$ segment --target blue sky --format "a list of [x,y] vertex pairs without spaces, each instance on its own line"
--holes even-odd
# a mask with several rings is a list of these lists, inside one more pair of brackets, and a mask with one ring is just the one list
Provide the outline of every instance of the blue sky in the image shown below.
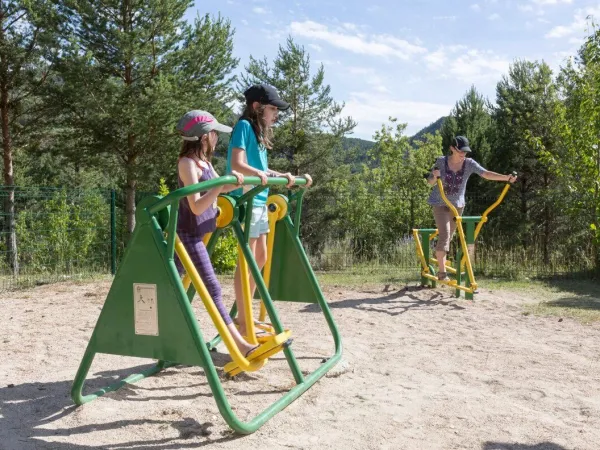
[[494,102],[496,84],[514,59],[545,60],[555,71],[580,46],[587,26],[586,17],[591,15],[600,21],[600,2],[580,0],[483,0],[461,1],[427,0],[374,0],[370,3],[353,0],[338,1],[324,0],[287,1],[283,0],[221,0],[217,2],[197,1],[189,16],[208,13],[229,18],[236,30],[234,38],[234,54],[241,59],[239,70],[244,70],[250,55],[272,61],[288,35],[307,49],[315,66],[320,63],[324,64],[326,83],[330,84],[335,99],[346,104],[343,115],[351,115],[358,123],[353,136],[371,139],[374,132],[391,115],[408,124],[407,134],[412,134],[450,111],[455,103],[472,84]]

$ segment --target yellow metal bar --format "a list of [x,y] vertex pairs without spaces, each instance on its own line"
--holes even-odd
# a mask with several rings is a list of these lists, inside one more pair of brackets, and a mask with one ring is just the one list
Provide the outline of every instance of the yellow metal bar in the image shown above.
[[255,345],[258,344],[256,336],[253,313],[252,301],[250,289],[249,274],[248,265],[241,248],[238,243],[238,258],[241,277],[242,289],[246,328],[246,340],[250,343]]
[[[263,275],[265,284],[268,290],[270,286],[270,282],[272,263],[272,258],[274,245],[276,225],[279,213],[279,206],[275,203],[276,209],[274,212],[268,211],[269,231],[267,238],[267,259],[264,268]],[[266,309],[264,304],[261,300],[260,306],[259,321],[264,322],[266,315]]]
[[417,255],[422,265],[423,270],[425,273],[429,273],[429,268],[426,262],[419,235],[419,234],[417,229],[413,229],[413,236],[415,241],[416,247]]
[[445,194],[441,179],[439,177],[437,180],[437,185],[441,196],[443,200],[447,206],[452,212],[455,218],[458,218],[459,216],[457,209],[454,206],[447,198]]
[[457,284],[456,280],[452,280],[448,281],[439,280],[436,276],[426,273],[423,272],[422,275],[423,276],[428,279],[433,280],[439,283],[447,285],[452,287],[466,292],[473,293],[474,291],[473,287],[468,287],[460,285]]
[[429,240],[433,240],[434,238],[438,236],[439,232],[439,230],[437,230],[429,236]]
[[209,242],[212,235],[212,231],[211,233],[206,233],[203,238],[203,242],[205,246],[207,246]]
[[[451,202],[447,198],[445,194],[443,186],[440,177],[437,180],[437,185],[441,196],[444,201],[453,214],[455,219],[460,241],[464,259],[468,275],[469,275],[473,291],[476,290],[477,286],[475,279],[474,274],[469,255],[464,232],[462,225],[462,219],[459,215],[457,210]],[[462,259],[461,264],[462,266]]]
[[267,362],[264,360],[250,362],[242,355],[223,319],[220,315],[205,286],[186,250],[179,238],[175,235],[175,250],[205,307],[233,360],[245,371],[254,371],[259,369]]
[[506,195],[510,187],[508,182],[503,189],[498,199],[489,207],[485,211],[482,215],[482,219],[479,223],[475,230],[474,239],[476,239],[483,224],[483,223],[487,221],[487,215],[501,203]]
[[[485,210],[481,217],[481,219],[477,225],[474,232],[474,240],[475,242],[482,228],[483,224],[487,222],[488,218],[487,217],[489,213],[493,210],[502,202],[508,191],[511,185],[508,182],[503,189],[500,195],[496,201],[489,207]],[[465,263],[465,257],[463,256],[461,263],[461,267],[463,267]]]
[[472,266],[464,232],[462,225],[462,217],[456,217],[457,229],[459,233],[459,237],[463,254],[463,259],[465,260],[465,264],[470,280],[473,291],[477,289],[477,284],[475,280],[474,273]]
[[[456,273],[456,270],[453,266],[452,268],[451,262],[447,260],[446,263],[446,272],[448,272],[454,274]],[[439,266],[438,260],[434,258],[430,258],[430,263],[434,264]]]
[[191,280],[190,276],[186,273],[183,278],[182,282],[184,287],[184,290],[187,292],[191,284]]

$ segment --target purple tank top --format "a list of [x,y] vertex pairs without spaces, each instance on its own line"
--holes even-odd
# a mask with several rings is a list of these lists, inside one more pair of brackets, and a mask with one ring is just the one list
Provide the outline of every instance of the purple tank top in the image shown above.
[[[191,208],[187,197],[180,199],[179,206],[177,229],[177,233],[183,233],[196,235],[200,237],[207,233],[212,232],[216,229],[216,221],[217,209],[212,205],[199,215],[194,214]],[[198,162],[194,160],[202,172],[200,177],[199,182],[203,182],[214,178],[214,173],[210,165],[210,169],[201,166]],[[178,179],[178,184],[180,188],[185,186],[179,176]],[[202,196],[206,192],[201,192]]]

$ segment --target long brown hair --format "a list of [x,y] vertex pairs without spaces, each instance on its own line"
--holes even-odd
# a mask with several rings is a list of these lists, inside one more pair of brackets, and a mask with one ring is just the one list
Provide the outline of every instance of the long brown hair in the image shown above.
[[[178,158],[186,157],[190,157],[194,156],[200,160],[205,161],[210,163],[215,149],[211,148],[209,140],[209,135],[205,134],[196,141],[189,141],[183,140],[182,147]],[[206,137],[204,140],[204,135]]]
[[266,123],[264,119],[264,112],[266,105],[260,105],[255,109],[253,106],[253,102],[248,102],[240,119],[241,120],[247,120],[251,125],[257,138],[258,142],[268,149],[271,150],[273,146],[273,131],[271,125]]

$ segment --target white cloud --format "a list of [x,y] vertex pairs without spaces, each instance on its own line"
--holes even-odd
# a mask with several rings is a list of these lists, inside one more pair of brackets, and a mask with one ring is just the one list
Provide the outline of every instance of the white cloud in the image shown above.
[[427,49],[418,45],[412,44],[405,40],[397,38],[393,36],[381,34],[366,35],[361,33],[351,32],[347,28],[331,29],[327,26],[313,21],[306,21],[302,22],[292,22],[290,26],[290,30],[292,34],[315,40],[323,41],[335,47],[350,51],[354,53],[383,57],[395,57],[404,60],[408,60],[414,55],[427,53]]
[[526,12],[530,12],[534,10],[533,6],[530,4],[518,4],[517,7],[520,11]]
[[437,70],[442,68],[445,64],[447,60],[446,52],[442,49],[437,49],[439,50],[427,54],[424,58],[428,66],[432,70]]
[[493,21],[500,20],[501,18],[501,17],[498,13],[494,13],[489,16],[488,15],[488,20]]
[[491,51],[468,50],[467,52],[452,59],[451,64],[448,71],[457,78],[466,82],[482,81],[487,80],[498,80],[503,74],[507,72],[510,64],[508,60],[502,58]]
[[322,47],[317,44],[310,43],[312,44],[308,44],[309,47],[319,52],[321,52],[323,50]]
[[242,24],[247,26],[249,23],[246,19],[242,19],[241,22]]
[[251,10],[255,13],[258,14],[266,14],[268,13],[267,9],[266,9],[262,7],[255,7]]
[[572,22],[568,25],[560,25],[553,28],[544,36],[547,38],[562,38],[573,34],[585,32],[587,25],[589,16],[596,17],[600,16],[600,6],[597,7],[595,7],[584,9],[579,9],[575,11],[574,18]]
[[371,67],[348,67],[346,70],[347,73],[357,76],[362,82],[367,84],[372,87],[373,91],[381,93],[388,93],[391,91],[386,87],[384,78],[380,74],[380,72]]
[[411,134],[450,112],[453,105],[424,102],[399,100],[383,94],[378,95],[370,92],[352,92],[342,114],[352,116],[358,123],[355,133],[366,138],[371,137],[376,130],[380,129],[381,125],[388,122],[389,116],[396,117],[401,122],[408,123],[407,134]]
[[480,8],[479,4],[471,4],[470,8],[474,10],[475,11],[479,11],[481,10],[481,6]]
[[539,5],[554,5],[563,3],[566,4],[570,4],[574,1],[572,0],[532,0],[533,3]]
[[503,74],[507,72],[510,62],[506,59],[498,55],[491,51],[484,51],[476,49],[469,49],[464,46],[442,46],[435,51],[430,53],[423,58],[431,71],[440,71],[440,77],[443,78],[453,77],[463,82],[472,83],[476,81],[491,81],[498,80]]

